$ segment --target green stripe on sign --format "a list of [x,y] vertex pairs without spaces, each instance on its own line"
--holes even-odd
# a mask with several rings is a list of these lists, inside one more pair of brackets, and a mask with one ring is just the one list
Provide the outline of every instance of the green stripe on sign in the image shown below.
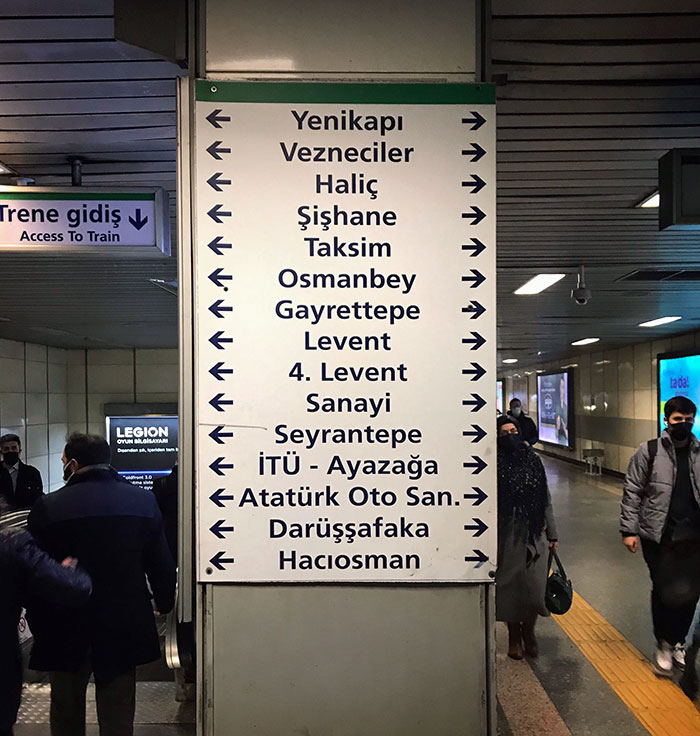
[[63,200],[86,201],[115,201],[119,200],[138,201],[155,201],[155,193],[144,193],[140,194],[132,193],[122,193],[70,192],[30,192],[26,193],[22,192],[4,192],[0,191],[0,201],[5,200]]
[[227,82],[196,80],[196,97],[197,101],[220,102],[291,103],[394,104],[415,104],[419,105],[442,104],[495,104],[495,86],[490,84],[376,83],[372,84],[362,83],[281,82]]

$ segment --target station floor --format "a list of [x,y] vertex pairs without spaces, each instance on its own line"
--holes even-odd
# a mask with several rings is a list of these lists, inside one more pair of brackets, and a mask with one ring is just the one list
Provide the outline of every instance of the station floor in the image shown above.
[[700,712],[671,680],[655,677],[649,663],[654,649],[649,601],[650,583],[641,552],[631,555],[622,545],[618,529],[622,480],[608,476],[588,477],[579,466],[544,457],[560,538],[559,555],[577,594],[571,611],[564,616],[541,619],[538,624],[539,659],[516,662],[507,658],[505,624],[497,625],[497,665],[500,736],[567,736],[645,736],[700,736]]
[[[649,606],[649,579],[642,555],[630,555],[621,544],[618,525],[622,481],[616,478],[587,476],[578,466],[544,457],[560,535],[560,556],[576,592],[574,604],[567,615],[539,620],[540,658],[516,662],[507,658],[505,625],[497,624],[498,735],[502,736],[669,736],[700,736],[700,712],[672,681],[655,677],[648,662],[654,647]],[[162,666],[142,672],[138,685],[135,736],[192,736],[194,732],[194,704],[176,704],[171,674]],[[48,732],[48,686],[44,682],[27,685],[16,736],[45,736]],[[88,736],[98,735],[93,702],[88,704]]]

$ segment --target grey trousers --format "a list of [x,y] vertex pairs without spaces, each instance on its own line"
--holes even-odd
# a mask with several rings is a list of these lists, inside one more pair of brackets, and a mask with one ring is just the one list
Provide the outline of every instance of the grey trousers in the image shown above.
[[[50,723],[52,736],[85,736],[86,700],[86,691],[92,671],[90,665],[86,664],[82,669],[74,673],[56,672],[50,673],[51,691]],[[107,682],[96,680],[95,685],[97,712],[100,736],[133,736],[133,726],[135,711],[135,667]]]

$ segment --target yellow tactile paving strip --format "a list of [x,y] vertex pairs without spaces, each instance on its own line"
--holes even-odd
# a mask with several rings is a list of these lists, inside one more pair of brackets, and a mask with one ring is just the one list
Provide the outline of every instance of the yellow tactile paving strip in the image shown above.
[[656,677],[648,660],[580,596],[574,595],[573,605],[567,614],[553,618],[652,736],[700,736],[700,713],[695,706],[670,679]]

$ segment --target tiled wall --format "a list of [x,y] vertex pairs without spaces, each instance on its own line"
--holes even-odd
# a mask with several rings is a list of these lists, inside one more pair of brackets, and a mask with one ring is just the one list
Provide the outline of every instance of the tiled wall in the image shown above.
[[630,458],[639,445],[657,434],[656,402],[657,398],[657,377],[656,356],[663,352],[700,349],[700,331],[667,339],[641,343],[613,350],[593,352],[579,352],[563,360],[531,367],[520,367],[504,372],[506,402],[512,397],[514,381],[527,377],[528,383],[529,414],[537,421],[536,370],[558,370],[567,365],[574,365],[574,390],[576,449],[572,451],[547,445],[542,448],[553,454],[582,460],[582,449],[594,448],[605,450],[604,467],[616,471],[625,472]]
[[178,350],[68,350],[0,339],[0,426],[2,433],[13,432],[21,437],[23,448],[23,459],[40,470],[46,490],[54,490],[62,485],[61,455],[67,434],[73,431],[88,431],[105,435],[105,403],[119,402],[133,403],[178,402]]

